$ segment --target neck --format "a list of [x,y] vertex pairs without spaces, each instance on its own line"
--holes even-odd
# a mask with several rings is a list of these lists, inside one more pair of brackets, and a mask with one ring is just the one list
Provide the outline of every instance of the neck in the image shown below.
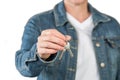
[[66,10],[66,11],[74,17],[80,22],[82,22],[86,20],[90,15],[89,11],[88,10],[88,5],[87,7],[88,3],[87,2],[79,4],[74,5],[76,4],[72,4],[65,2],[64,2]]

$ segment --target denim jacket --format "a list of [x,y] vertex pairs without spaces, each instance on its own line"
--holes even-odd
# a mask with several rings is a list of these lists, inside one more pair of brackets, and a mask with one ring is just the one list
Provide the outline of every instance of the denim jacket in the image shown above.
[[[17,70],[24,76],[29,77],[38,77],[37,80],[75,80],[76,71],[78,48],[78,37],[76,33],[76,31],[72,25],[71,25],[66,16],[66,11],[64,6],[64,2],[62,1],[55,6],[54,9],[38,14],[37,14],[30,18],[25,27],[22,39],[21,49],[16,52],[15,61]],[[89,4],[88,5],[89,10],[91,13],[93,18],[93,22],[95,27],[92,32],[92,39],[94,47],[96,57],[97,65],[100,77],[100,80],[120,80],[120,26],[118,22],[113,18],[98,11]],[[46,29],[56,29],[65,35],[70,35],[72,38],[72,40],[70,40],[71,47],[70,47],[73,53],[74,57],[70,57],[69,53],[67,50],[63,55],[60,59],[61,51],[59,51],[55,54],[57,55],[52,55],[50,59],[46,61],[43,60],[36,55],[36,45],[38,36],[40,36],[41,32],[42,31]]]

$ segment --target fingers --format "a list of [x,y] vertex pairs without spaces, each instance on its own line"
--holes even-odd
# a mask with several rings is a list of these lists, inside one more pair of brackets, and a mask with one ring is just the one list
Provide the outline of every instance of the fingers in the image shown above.
[[66,45],[66,41],[68,41],[72,38],[68,35],[64,35],[58,31],[54,29],[50,29],[42,31],[41,35],[38,37],[37,48],[39,55],[43,58],[48,58],[51,54],[55,54],[57,51],[62,50],[63,50],[65,45]]
[[71,36],[67,35],[66,36],[66,41],[70,41],[71,40]]
[[49,30],[44,30],[41,35],[44,35],[55,36],[63,40],[66,40],[65,36],[58,31],[54,29],[47,29]]
[[48,42],[42,42],[42,44],[38,43],[38,48],[43,48],[50,49],[59,50],[63,50],[64,48],[65,47],[54,43]]
[[53,54],[57,52],[57,50],[44,48],[40,48],[39,50],[38,48],[38,53],[40,53],[40,55],[44,55]]
[[45,36],[43,35],[39,37],[38,40],[38,41],[45,42],[49,42],[63,46],[67,45],[66,44],[65,40],[62,39],[52,35],[50,36],[51,35],[47,35]]

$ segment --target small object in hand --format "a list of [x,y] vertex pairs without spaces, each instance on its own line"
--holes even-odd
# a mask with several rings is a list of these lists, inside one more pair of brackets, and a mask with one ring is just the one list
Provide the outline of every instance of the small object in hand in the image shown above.
[[66,45],[64,48],[64,49],[61,54],[59,58],[60,59],[61,59],[63,55],[66,50],[68,51],[71,57],[73,57],[73,54],[70,48],[70,43],[68,41]]

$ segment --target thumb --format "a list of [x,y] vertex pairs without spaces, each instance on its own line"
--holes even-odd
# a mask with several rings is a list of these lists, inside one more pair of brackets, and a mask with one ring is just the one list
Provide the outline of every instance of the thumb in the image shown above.
[[65,35],[66,39],[66,41],[70,41],[71,40],[71,36],[67,35]]

